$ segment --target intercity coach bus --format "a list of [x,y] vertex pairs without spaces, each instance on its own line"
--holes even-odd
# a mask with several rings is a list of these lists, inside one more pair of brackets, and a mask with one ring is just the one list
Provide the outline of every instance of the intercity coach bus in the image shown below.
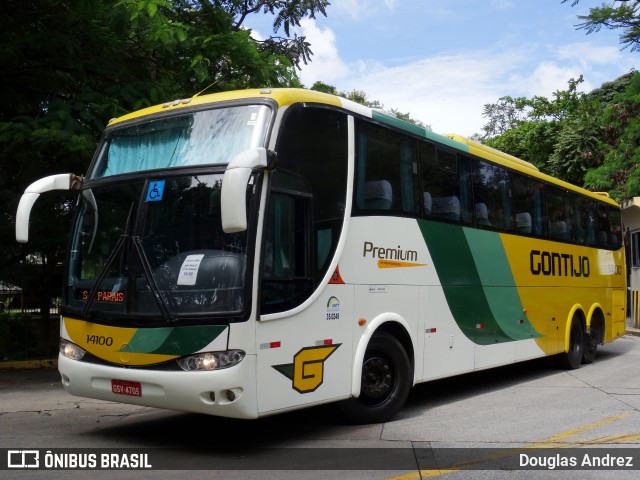
[[303,89],[262,89],[197,96],[140,110],[109,122],[86,175],[61,174],[41,179],[26,189],[17,211],[16,240],[27,242],[30,211],[39,195],[50,190],[78,190],[76,212],[69,241],[64,284],[58,367],[65,390],[78,396],[236,418],[254,418],[334,401],[356,422],[387,422],[401,409],[413,384],[554,354],[570,370],[593,361],[598,345],[610,342],[625,332],[626,283],[620,207],[606,195],[593,193],[545,175],[529,163],[456,135],[442,136],[342,98]]

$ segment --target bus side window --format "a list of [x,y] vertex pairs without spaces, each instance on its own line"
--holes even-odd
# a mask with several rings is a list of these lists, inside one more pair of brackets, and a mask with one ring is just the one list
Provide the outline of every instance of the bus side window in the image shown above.
[[[278,312],[293,308],[301,303],[310,295],[313,285],[310,264],[309,248],[311,244],[310,233],[310,218],[309,197],[287,194],[273,191],[271,194],[268,209],[263,251],[263,271],[261,305],[261,314]],[[279,172],[275,175],[284,175]]]
[[575,236],[575,241],[579,244],[583,245],[587,243],[587,222],[588,218],[587,205],[585,201],[579,197],[575,197],[574,202],[574,213],[576,233]]
[[[298,105],[288,109],[283,121],[283,127],[276,146],[278,160],[276,176],[285,170],[298,175],[298,180],[304,179],[306,187],[298,181],[292,184],[292,177],[276,179],[286,191],[297,192],[313,195],[309,201],[312,205],[311,217],[313,242],[308,246],[314,281],[314,286],[318,286],[326,275],[338,245],[347,200],[348,146],[348,132],[347,117],[344,113],[330,109]],[[287,184],[282,183],[288,178]]]
[[547,205],[548,213],[549,235],[552,240],[568,240],[568,227],[567,223],[563,195],[558,191],[554,189],[547,192]]
[[545,185],[541,182],[534,182],[534,235],[545,238],[548,236],[548,222],[545,189]]
[[402,213],[414,215],[420,211],[418,189],[417,142],[390,130],[358,120],[357,124],[356,167],[356,181],[354,209],[357,213],[365,211],[377,212]]
[[596,246],[597,244],[596,232],[597,218],[597,204],[593,201],[590,201],[583,203],[584,207],[583,211],[585,216],[586,229],[587,233],[586,236],[586,243],[591,246]]
[[[474,200],[476,204],[476,227],[489,227],[504,231],[509,231],[513,230],[512,210],[510,193],[511,185],[509,171],[502,167],[475,159],[472,161],[473,173],[473,184]],[[485,207],[488,212],[485,219]]]
[[535,211],[534,200],[535,189],[532,179],[518,173],[514,173],[512,180],[512,185],[513,199],[515,214],[516,229],[517,233],[528,235],[533,233],[533,217],[531,213]]
[[621,248],[623,239],[621,216],[621,211],[617,209],[609,207],[609,223],[610,229],[609,244],[609,248],[615,250]]
[[469,158],[443,149],[437,149],[431,143],[421,142],[419,148],[421,179],[423,192],[422,204],[424,216],[457,223],[470,224],[473,220],[472,201],[470,176]]
[[622,239],[621,216],[620,211],[612,208],[605,204],[599,203],[597,206],[598,219],[597,220],[597,246],[600,248],[604,248],[614,250],[620,248]]

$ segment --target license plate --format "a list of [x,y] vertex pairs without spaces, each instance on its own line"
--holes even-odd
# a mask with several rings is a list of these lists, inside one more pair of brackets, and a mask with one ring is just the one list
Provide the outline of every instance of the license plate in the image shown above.
[[139,382],[135,382],[123,380],[112,379],[111,381],[112,389],[112,393],[116,394],[141,397],[141,385]]

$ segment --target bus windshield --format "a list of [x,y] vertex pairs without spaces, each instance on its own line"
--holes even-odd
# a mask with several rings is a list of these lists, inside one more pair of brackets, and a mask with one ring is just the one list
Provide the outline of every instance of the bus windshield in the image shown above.
[[196,111],[185,115],[173,116],[116,128],[106,133],[96,161],[88,178],[97,178],[140,171],[165,168],[227,163],[239,152],[263,145],[271,110],[265,105],[245,105],[201,111]]
[[[95,186],[82,192],[72,239],[67,281],[67,306],[84,315],[100,314],[105,317],[154,317],[165,322],[182,317],[196,318],[213,315],[238,316],[245,307],[245,283],[247,263],[247,232],[227,234],[222,231],[220,216],[220,194],[223,178],[221,174],[184,174],[152,179],[141,178]],[[254,189],[248,185],[249,195]]]

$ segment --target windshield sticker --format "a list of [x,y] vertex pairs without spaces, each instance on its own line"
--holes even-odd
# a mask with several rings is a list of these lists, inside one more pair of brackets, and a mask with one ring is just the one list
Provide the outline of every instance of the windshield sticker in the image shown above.
[[162,201],[165,184],[165,180],[159,180],[150,182],[148,189],[146,198],[146,202],[158,201]]
[[191,286],[195,285],[200,264],[205,254],[196,254],[194,255],[188,255],[185,259],[180,269],[177,281],[177,285]]

